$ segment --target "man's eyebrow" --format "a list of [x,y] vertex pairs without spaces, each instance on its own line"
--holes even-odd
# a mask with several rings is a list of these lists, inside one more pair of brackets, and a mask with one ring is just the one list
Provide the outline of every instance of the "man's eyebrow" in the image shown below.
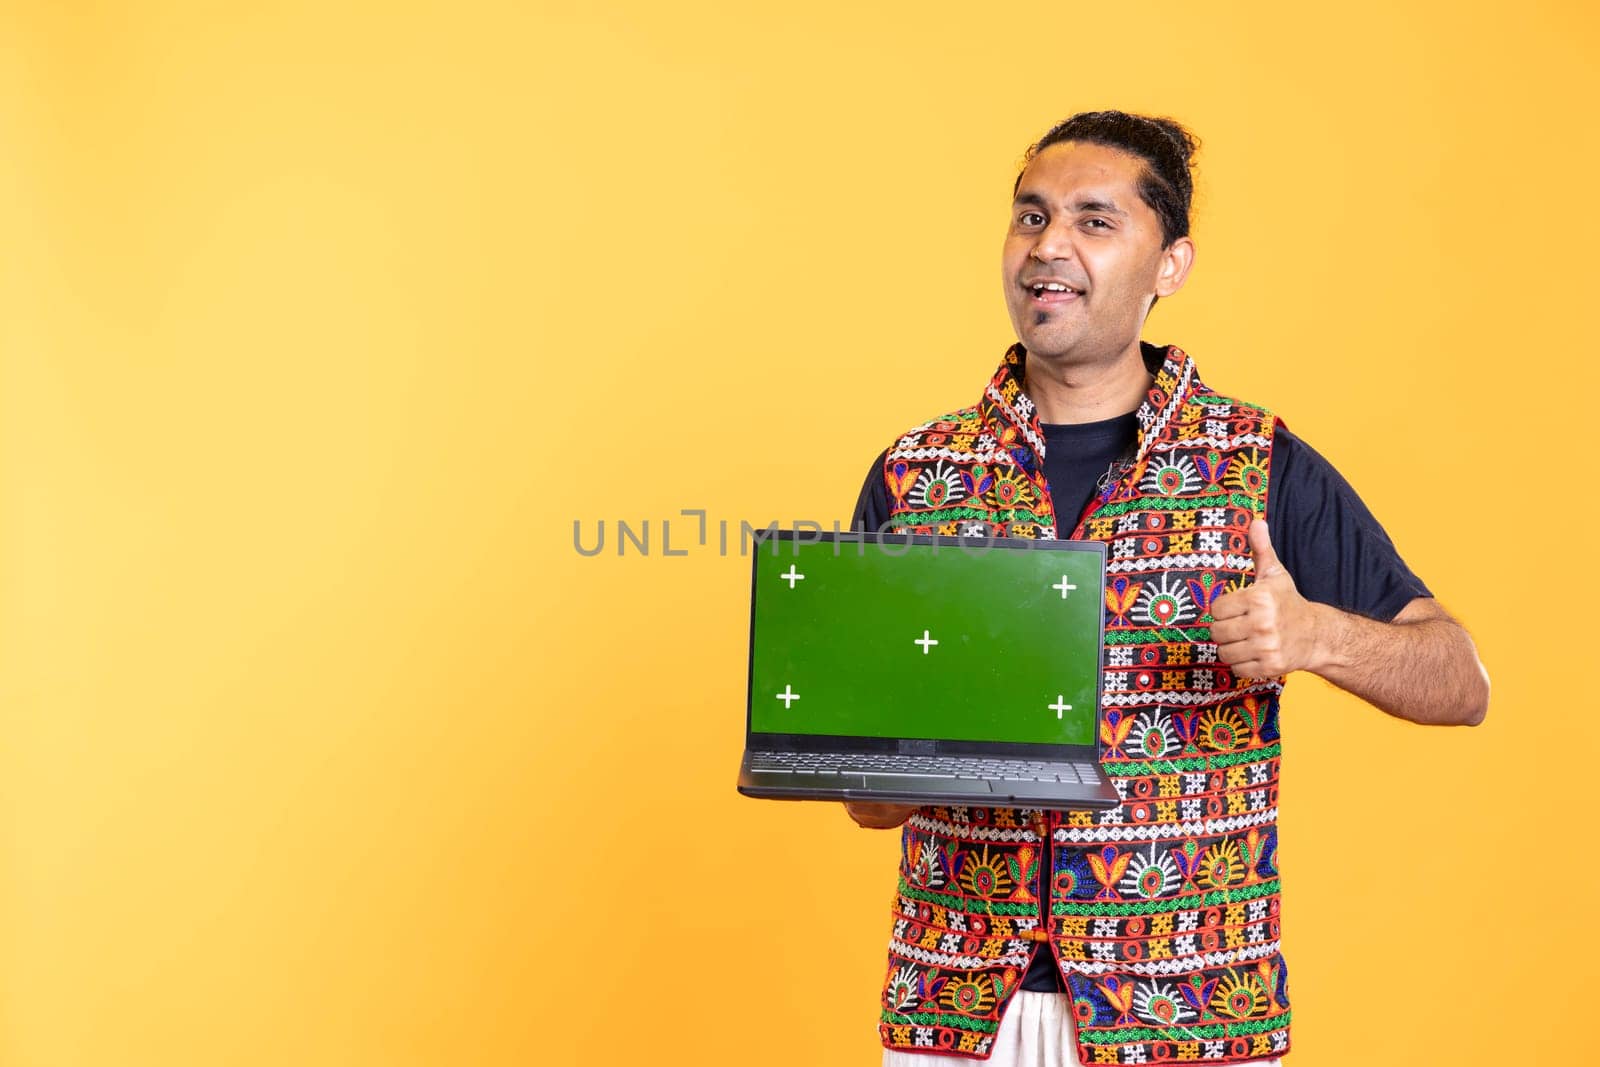
[[1111,214],[1126,217],[1127,213],[1110,200],[1086,199],[1075,202],[1074,209],[1080,213],[1096,213]]
[[[1115,215],[1126,218],[1128,213],[1116,205],[1114,201],[1106,199],[1086,198],[1073,202],[1070,206],[1075,213],[1098,213]],[[1013,206],[1027,206],[1044,208],[1048,206],[1044,197],[1034,192],[1020,192],[1014,197]]]

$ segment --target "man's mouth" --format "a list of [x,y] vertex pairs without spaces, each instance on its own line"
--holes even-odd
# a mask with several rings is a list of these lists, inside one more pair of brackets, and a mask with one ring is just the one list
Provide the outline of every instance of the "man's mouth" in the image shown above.
[[1028,291],[1033,301],[1040,304],[1056,304],[1080,298],[1083,294],[1083,290],[1057,280],[1037,280],[1023,284],[1024,288]]

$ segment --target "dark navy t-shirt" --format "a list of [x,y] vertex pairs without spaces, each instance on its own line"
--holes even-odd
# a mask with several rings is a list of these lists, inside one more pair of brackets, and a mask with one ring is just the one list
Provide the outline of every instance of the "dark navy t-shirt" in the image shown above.
[[[1302,597],[1384,622],[1390,621],[1413,599],[1432,595],[1401,558],[1387,535],[1356,493],[1327,460],[1281,425],[1275,434],[1271,457],[1266,514],[1273,546]],[[1111,464],[1129,455],[1137,437],[1137,416],[1132,413],[1096,423],[1041,426],[1046,442],[1044,466],[1060,532],[1069,536]],[[883,470],[887,450],[870,467],[856,506],[851,528],[883,529],[891,510]],[[1021,988],[1036,991],[1058,991],[1064,988],[1050,951],[1042,945],[1037,948]]]
[[[1350,485],[1327,460],[1282,425],[1274,435],[1266,512],[1273,548],[1305,598],[1384,622],[1392,620],[1412,599],[1431,595],[1400,557],[1391,540]],[[1137,438],[1137,418],[1131,413],[1101,422],[1067,425],[1041,425],[1046,439],[1045,469],[1060,533],[1069,534],[1088,505],[1109,465],[1123,456]],[[890,517],[890,500],[883,472],[887,449],[872,463],[858,499],[851,528],[881,529]]]

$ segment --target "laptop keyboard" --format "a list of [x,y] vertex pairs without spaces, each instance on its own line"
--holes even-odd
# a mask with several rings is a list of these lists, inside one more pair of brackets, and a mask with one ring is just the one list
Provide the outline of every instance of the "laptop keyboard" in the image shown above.
[[773,752],[752,751],[749,755],[751,769],[827,773],[862,773],[924,777],[943,777],[1095,784],[1100,781],[1095,763],[1069,761],[1006,760],[989,757],[933,756],[890,754]]

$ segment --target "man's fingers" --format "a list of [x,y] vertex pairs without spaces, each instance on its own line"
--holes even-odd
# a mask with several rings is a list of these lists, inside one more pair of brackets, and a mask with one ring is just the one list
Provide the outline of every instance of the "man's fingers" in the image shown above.
[[1227,642],[1218,644],[1218,657],[1223,663],[1231,665],[1253,658],[1257,655],[1259,650],[1253,641],[1241,637]]
[[1248,601],[1242,592],[1233,592],[1221,595],[1212,603],[1211,614],[1214,620],[1224,620],[1244,615],[1248,609]]
[[1253,520],[1248,530],[1248,539],[1252,555],[1254,559],[1257,579],[1269,577],[1286,571],[1279,560],[1272,545],[1268,525],[1265,519],[1258,518]]
[[1249,634],[1249,623],[1241,617],[1214,623],[1211,627],[1211,635],[1212,641],[1220,646],[1237,642],[1244,640]]
[[876,829],[891,829],[902,825],[916,809],[912,806],[880,802],[845,801],[845,806],[848,815],[861,827]]

